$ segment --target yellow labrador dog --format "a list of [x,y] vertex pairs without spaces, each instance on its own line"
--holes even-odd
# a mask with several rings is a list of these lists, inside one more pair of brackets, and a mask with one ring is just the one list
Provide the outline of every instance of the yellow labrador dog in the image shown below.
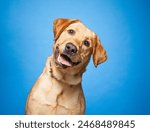
[[64,19],[56,19],[54,22],[54,28],[53,26],[54,34],[54,42],[53,53],[47,60],[46,65],[42,73],[34,85],[28,97],[26,107],[26,114],[47,114],[45,115],[52,114],[50,115],[57,114],[70,114],[68,115],[75,114],[84,114],[85,110],[85,100],[83,92],[81,83],[82,79],[82,76],[86,69],[86,67],[90,59],[91,55],[93,56],[93,60],[95,67],[102,62],[106,61],[107,57],[106,52],[101,44],[98,36],[93,32],[86,27],[82,22],[78,20]]

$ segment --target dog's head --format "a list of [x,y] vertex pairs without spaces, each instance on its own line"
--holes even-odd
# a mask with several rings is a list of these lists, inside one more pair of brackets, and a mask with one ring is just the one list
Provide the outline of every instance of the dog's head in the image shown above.
[[96,68],[97,66],[97,65],[105,61],[106,61],[107,57],[106,52],[101,44],[101,43],[98,36],[93,32],[90,30],[83,24],[79,20],[63,19],[56,19],[54,22],[54,28],[53,26],[54,34],[54,42],[55,40],[54,49],[54,57],[56,65],[60,68],[70,68],[82,66],[86,66],[88,63],[91,55],[93,55],[93,61]]

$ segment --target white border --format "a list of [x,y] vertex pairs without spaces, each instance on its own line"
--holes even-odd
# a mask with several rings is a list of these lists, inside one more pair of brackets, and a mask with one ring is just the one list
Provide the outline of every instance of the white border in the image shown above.
[[[74,116],[61,115],[57,116],[45,116],[31,115],[33,116],[25,115],[0,115],[0,131],[3,132],[7,131],[24,132],[36,131],[37,132],[55,132],[59,131],[64,132],[68,131],[69,132],[72,130],[80,131],[101,132],[101,131],[104,132],[138,132],[136,131],[143,132],[150,132],[150,115],[92,115]],[[84,122],[88,120],[89,122],[92,120],[99,120],[101,121],[106,120],[111,120],[111,121],[115,120],[119,121],[120,120],[124,121],[131,120],[135,120],[135,127],[133,128],[125,128],[127,127],[121,128],[102,128],[104,127],[98,128],[77,128],[77,123],[80,119],[81,120]],[[15,128],[15,123],[19,121],[20,120],[23,122],[29,122],[33,121],[42,122],[51,122],[49,121],[58,122],[64,122],[65,120],[71,124],[75,124],[76,125],[75,127],[67,128],[55,128],[57,129],[51,128],[29,128]]]

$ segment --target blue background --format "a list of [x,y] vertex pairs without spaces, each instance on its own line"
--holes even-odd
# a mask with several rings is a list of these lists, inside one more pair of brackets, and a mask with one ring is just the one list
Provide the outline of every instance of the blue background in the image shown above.
[[53,20],[57,18],[75,18],[79,19],[99,36],[108,54],[108,60],[97,68],[94,67],[92,60],[91,60],[83,77],[83,87],[86,98],[86,114],[150,114],[150,54],[149,56],[150,48],[150,15],[149,2],[142,0],[64,0],[4,0],[0,2],[0,114],[24,114],[27,95],[38,77],[44,68],[47,57],[52,54],[53,37],[53,33],[52,29],[53,25]]

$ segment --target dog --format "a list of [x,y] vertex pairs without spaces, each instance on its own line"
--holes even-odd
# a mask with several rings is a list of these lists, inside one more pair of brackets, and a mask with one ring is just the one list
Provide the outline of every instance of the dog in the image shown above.
[[54,40],[53,53],[47,60],[46,65],[42,73],[34,85],[29,94],[26,105],[26,114],[31,115],[81,115],[85,113],[85,99],[83,91],[81,82],[82,80],[82,76],[86,69],[86,67],[89,62],[91,55],[92,55],[95,67],[107,60],[107,55],[105,50],[102,45],[98,36],[84,25],[80,20],[59,18],[54,21],[53,31],[54,33]]

